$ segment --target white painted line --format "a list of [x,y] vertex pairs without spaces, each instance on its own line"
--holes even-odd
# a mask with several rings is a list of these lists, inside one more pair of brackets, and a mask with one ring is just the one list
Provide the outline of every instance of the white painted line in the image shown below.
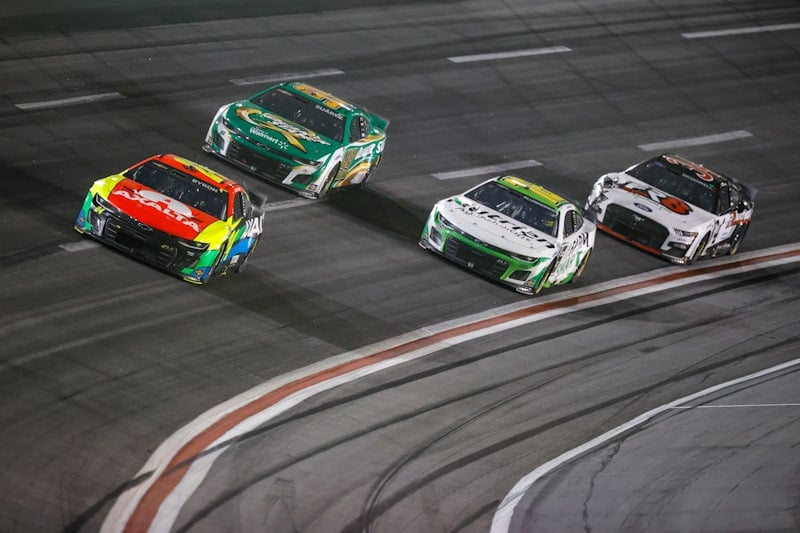
[[786,24],[736,28],[730,29],[681,33],[681,36],[687,39],[697,39],[735,35],[769,32],[793,30],[800,29],[800,23],[790,23]]
[[447,57],[448,60],[455,63],[462,63],[514,58],[530,56],[546,55],[550,54],[571,52],[572,50],[565,46],[550,47],[534,49],[528,49],[505,52],[478,54],[474,55],[456,56]]
[[254,85],[293,80],[298,80],[338,75],[345,74],[342,70],[330,68],[332,69],[322,69],[304,72],[293,72],[253,77],[234,79],[228,80],[233,84],[239,86]]
[[[147,480],[120,495],[105,518],[101,531],[106,533],[132,529],[150,529],[157,521],[159,530],[170,531],[184,505],[202,483],[214,460],[243,434],[317,394],[394,366],[418,359],[452,346],[550,318],[705,281],[800,261],[800,243],[718,259],[707,265],[702,264],[689,267],[671,267],[553,294],[533,300],[526,300],[427,327],[329,358],[269,380],[205,412],[181,428],[158,447],[136,476]],[[692,401],[697,396],[688,396],[686,401]]]
[[535,160],[526,160],[524,161],[510,162],[510,163],[478,167],[456,171],[441,172],[432,174],[433,177],[440,180],[445,180],[454,179],[484,174],[494,174],[517,169],[541,166],[543,164]]
[[637,147],[644,151],[655,151],[666,150],[681,147],[705,145],[730,141],[745,138],[752,137],[752,133],[744,130],[738,130],[729,132],[704,136],[691,138],[679,139],[640,145]]
[[653,409],[575,448],[566,452],[542,465],[524,477],[513,487],[500,504],[493,518],[490,533],[508,533],[515,508],[535,482],[562,465],[596,448],[605,445],[622,434],[648,421],[661,413],[697,399],[730,387],[800,365],[800,359],[796,359],[714,386]]
[[99,246],[99,243],[87,240],[81,241],[59,245],[59,249],[60,248],[68,252],[75,252],[97,247]]
[[782,403],[778,404],[739,404],[733,405],[729,404],[711,405],[683,406],[674,407],[671,409],[685,409],[683,410],[699,409],[734,408],[750,408],[773,407],[800,407],[800,403]]
[[18,109],[27,111],[61,107],[99,102],[112,100],[125,99],[125,96],[118,92],[99,93],[98,94],[74,97],[45,101],[15,104]]
[[296,199],[280,201],[272,203],[268,203],[263,206],[263,211],[275,211],[292,208],[314,205],[318,203],[313,200],[300,198],[302,199]]

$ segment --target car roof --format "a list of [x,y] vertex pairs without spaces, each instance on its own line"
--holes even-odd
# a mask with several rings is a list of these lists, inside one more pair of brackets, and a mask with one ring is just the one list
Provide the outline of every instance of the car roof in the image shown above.
[[519,177],[511,175],[496,177],[495,181],[504,186],[536,200],[549,207],[556,210],[565,205],[571,204],[569,201],[555,193],[541,186]]
[[179,156],[172,154],[161,154],[149,158],[149,160],[159,161],[167,165],[180,170],[200,180],[224,190],[239,189],[244,189],[240,184],[202,165]]
[[358,107],[335,96],[330,93],[306,83],[295,81],[281,84],[279,86],[305,97],[329,109],[345,114],[350,114],[357,110]]
[[690,174],[703,181],[713,183],[716,185],[725,184],[737,183],[735,180],[703,165],[672,153],[665,153],[652,159],[662,159],[674,165],[681,167],[686,173]]

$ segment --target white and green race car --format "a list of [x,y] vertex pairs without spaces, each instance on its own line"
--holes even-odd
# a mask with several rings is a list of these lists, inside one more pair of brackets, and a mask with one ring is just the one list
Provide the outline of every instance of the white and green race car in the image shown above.
[[511,286],[521,293],[538,294],[543,288],[571,282],[583,272],[593,248],[596,230],[595,224],[584,218],[580,210],[572,203],[540,186],[514,176],[501,176],[486,181],[463,193],[437,202],[430,213],[419,241],[420,246],[437,253],[458,264],[494,280]]

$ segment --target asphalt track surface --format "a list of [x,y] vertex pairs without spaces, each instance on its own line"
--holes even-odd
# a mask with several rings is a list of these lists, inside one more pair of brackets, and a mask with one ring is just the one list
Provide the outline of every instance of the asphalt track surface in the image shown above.
[[[758,189],[755,218],[741,252],[752,252],[797,242],[800,153],[800,8],[795,1],[397,2],[301,2],[274,12],[256,2],[83,2],[62,9],[47,2],[5,2],[0,13],[0,280],[0,531],[96,531],[116,501],[147,479],[137,475],[155,450],[177,430],[216,406],[270,379],[409,331],[518,302],[524,297],[431,256],[415,244],[426,214],[436,200],[476,184],[487,173],[440,181],[433,174],[534,160],[542,165],[514,171],[582,203],[596,177],[656,153],[640,146],[682,139],[677,152],[735,176]],[[539,465],[660,404],[798,357],[797,309],[800,275],[790,263],[574,313],[453,347],[317,395],[227,448],[175,520],[176,530],[303,531],[487,531],[499,503],[518,480]],[[174,152],[236,177],[283,208],[268,211],[265,236],[246,273],[196,288],[79,237],[71,227],[89,183],[159,152]],[[218,106],[259,90],[230,80],[337,68],[342,74],[307,80],[391,119],[384,163],[369,189],[306,203],[202,153],[199,145]],[[743,429],[680,414],[648,431],[685,435],[685,452],[702,464],[712,464],[717,436],[743,430],[753,447],[770,446],[772,451],[730,456],[767,470],[796,469],[797,412],[772,415],[756,408],[736,412]],[[716,488],[728,491],[742,467],[734,460],[716,462],[706,489],[682,480],[663,485],[664,501],[692,500],[699,513],[682,506],[639,505],[636,522],[603,521],[595,511],[575,529],[727,529],[731,524],[710,510]],[[669,267],[663,261],[599,234],[591,262],[575,289]],[[646,483],[682,451],[661,447],[663,434],[635,444],[655,466],[626,468],[596,487],[594,505],[635,506],[623,489]],[[798,529],[797,511],[773,514],[775,501],[797,492],[798,477],[775,474],[770,491],[743,490],[753,519],[771,512],[774,522],[740,522],[740,529]],[[771,390],[748,404],[799,403],[791,376]],[[569,51],[464,62],[448,58],[555,47]],[[696,32],[735,28],[771,30],[700,37]],[[558,500],[558,514],[582,513],[589,507]],[[772,431],[765,417],[788,417],[783,430]],[[518,519],[513,527],[536,530],[538,521]],[[91,98],[83,104],[55,103],[76,96]],[[542,530],[573,526],[551,521]],[[716,135],[719,142],[691,142]]]

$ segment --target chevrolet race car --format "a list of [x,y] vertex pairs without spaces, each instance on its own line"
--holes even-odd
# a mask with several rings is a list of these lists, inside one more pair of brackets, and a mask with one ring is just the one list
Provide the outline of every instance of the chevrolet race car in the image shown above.
[[427,220],[419,241],[420,246],[437,253],[465,267],[526,294],[538,294],[543,288],[570,282],[582,274],[593,248],[596,230],[595,225],[584,218],[576,206],[542,187],[515,176],[501,176],[486,181],[460,195],[452,196],[436,203]]
[[88,191],[74,227],[78,232],[92,237],[145,262],[177,275],[186,281],[199,284],[205,283],[213,276],[224,275],[229,270],[240,272],[261,238],[263,225],[263,213],[252,205],[249,195],[241,185],[201,165],[173,155],[158,155],[149,158],[120,173],[96,181]]
[[320,198],[330,190],[358,184],[364,186],[372,176],[383,154],[386,137],[387,120],[304,83],[288,82],[270,87],[246,100],[236,102],[222,106],[215,115],[206,136],[203,149],[227,160],[259,176],[275,181],[307,198]]
[[689,264],[704,256],[713,257],[722,254],[734,254],[739,248],[749,227],[754,207],[755,190],[704,166],[672,154],[663,154],[633,166],[623,172],[606,174],[597,180],[585,205],[586,214],[596,222],[599,229],[648,252],[658,255],[674,263]]

